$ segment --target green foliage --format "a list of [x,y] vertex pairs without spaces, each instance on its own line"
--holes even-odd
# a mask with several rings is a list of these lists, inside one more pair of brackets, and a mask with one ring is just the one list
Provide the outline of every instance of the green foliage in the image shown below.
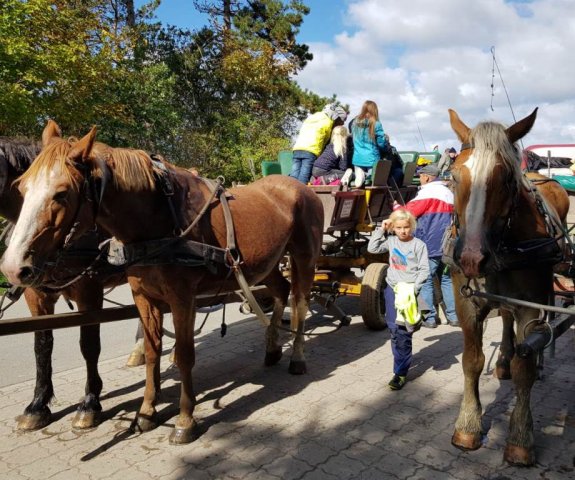
[[55,119],[68,135],[83,135],[93,123],[99,126],[99,139],[116,146],[131,146],[161,153],[171,161],[184,166],[195,166],[206,176],[224,175],[228,181],[252,181],[251,161],[258,173],[260,161],[275,159],[279,150],[289,147],[299,121],[311,111],[316,111],[329,101],[299,87],[292,77],[312,58],[306,45],[296,43],[296,37],[308,9],[302,1],[258,0],[196,0],[193,4],[210,15],[210,26],[194,32],[164,27],[153,20],[159,1],[153,0],[134,12],[133,2],[125,0],[3,0],[0,18],[0,135],[25,135],[38,138],[47,118]]
[[118,82],[123,75],[121,64],[129,48],[129,38],[116,29],[114,23],[102,16],[97,1],[75,2],[52,2],[45,0],[31,0],[27,1],[7,0],[0,16],[0,94],[0,100],[7,108],[3,109],[0,130],[1,134],[37,134],[38,120],[48,117],[58,118],[63,127],[72,128],[89,123],[103,112],[114,111],[115,100],[110,94],[109,85]]

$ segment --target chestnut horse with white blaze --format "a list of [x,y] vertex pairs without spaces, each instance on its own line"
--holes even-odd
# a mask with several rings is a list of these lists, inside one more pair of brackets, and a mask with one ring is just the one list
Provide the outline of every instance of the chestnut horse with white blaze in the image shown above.
[[499,304],[488,297],[463,295],[470,288],[488,293],[547,305],[553,300],[553,265],[561,259],[561,243],[569,202],[568,195],[558,183],[538,174],[523,174],[520,167],[521,157],[515,143],[529,132],[536,118],[536,111],[508,128],[496,122],[481,122],[472,130],[464,124],[454,110],[449,110],[451,125],[462,144],[462,149],[452,168],[455,200],[453,236],[455,240],[454,261],[457,268],[452,269],[457,314],[464,336],[463,368],[465,381],[463,398],[452,441],[454,446],[467,450],[478,449],[481,445],[481,408],[478,383],[485,359],[482,349],[483,322],[491,309],[500,308],[505,326],[509,328],[504,334],[496,374],[501,378],[512,377],[518,399],[511,415],[504,457],[511,464],[531,466],[535,461],[530,392],[536,378],[536,356],[532,354],[523,359],[514,350],[534,328],[541,328],[540,309],[510,304]]
[[[123,273],[109,272],[104,275],[84,276],[72,284],[62,289],[44,289],[28,288],[23,292],[32,316],[53,314],[57,300],[61,296],[76,303],[79,311],[102,309],[104,288],[127,282]],[[49,406],[54,394],[52,378],[52,356],[54,341],[53,330],[43,330],[34,332],[34,350],[36,366],[36,376],[33,399],[25,408],[23,414],[17,418],[17,429],[21,431],[38,430],[48,425],[52,419],[52,413]],[[0,137],[0,215],[11,222],[16,224],[22,205],[22,196],[14,184],[15,180],[27,170],[41,149],[41,144],[32,140]],[[100,325],[85,325],[80,327],[80,349],[85,360],[86,370],[85,392],[71,425],[76,429],[88,429],[97,426],[101,414],[100,396],[102,389],[102,381],[98,371],[98,362],[100,351]],[[75,256],[62,259],[58,266],[57,276],[69,278],[84,269],[93,261],[93,257],[87,257],[91,253],[97,255],[97,239],[92,250],[87,250],[84,239],[81,252],[73,248]],[[67,282],[59,278],[53,280],[62,285]]]
[[[265,284],[276,301],[266,334],[265,365],[273,365],[281,359],[282,348],[278,341],[278,327],[291,290],[291,323],[295,333],[289,371],[297,375],[307,371],[303,349],[305,317],[307,313],[316,262],[320,254],[323,231],[323,206],[315,193],[288,176],[269,176],[243,187],[232,189],[226,195],[233,223],[237,253],[228,251],[229,235],[223,201],[214,200],[213,191],[205,180],[162,160],[160,168],[144,151],[112,148],[95,141],[95,127],[78,142],[62,139],[50,121],[43,135],[51,139],[28,171],[20,180],[19,187],[24,197],[23,208],[2,264],[2,270],[13,284],[26,284],[37,280],[47,268],[43,261],[61,247],[74,224],[76,233],[90,229],[95,222],[127,246],[176,237],[174,232],[185,230],[184,242],[192,240],[228,252],[226,259],[241,259],[240,267],[248,284]],[[232,264],[187,266],[179,264],[146,263],[147,257],[143,262],[128,264],[127,275],[145,330],[146,364],[146,384],[143,401],[137,417],[138,427],[145,431],[157,426],[156,402],[160,387],[159,363],[161,351],[162,320],[161,305],[168,304],[172,312],[176,339],[176,361],[181,377],[180,413],[170,438],[170,443],[186,443],[192,441],[193,413],[196,402],[192,380],[192,368],[195,362],[194,343],[195,297],[199,294],[213,294],[238,289],[238,282],[231,273]],[[81,193],[87,179],[100,185],[98,197],[87,201]],[[286,253],[290,255],[291,277],[289,282],[277,267]],[[168,202],[163,188],[156,187],[160,176],[169,179],[172,192]]]

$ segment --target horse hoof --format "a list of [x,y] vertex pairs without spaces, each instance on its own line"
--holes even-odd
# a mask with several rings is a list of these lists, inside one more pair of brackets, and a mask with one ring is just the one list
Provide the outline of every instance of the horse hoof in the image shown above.
[[305,361],[300,361],[292,360],[289,365],[289,369],[288,370],[290,374],[299,375],[304,374],[307,372],[306,363]]
[[452,437],[451,443],[455,447],[466,451],[479,449],[481,446],[480,434],[467,433],[455,431]]
[[271,366],[277,364],[280,360],[282,356],[283,353],[281,347],[277,350],[266,353],[264,362],[265,366]]
[[493,373],[494,377],[500,380],[507,380],[511,379],[511,374],[510,370],[509,365],[496,365],[496,367]]
[[29,414],[25,413],[17,418],[17,431],[35,431],[43,428],[47,426],[51,423],[51,411],[44,412],[35,414]]
[[170,435],[169,439],[169,443],[175,445],[179,445],[191,443],[193,439],[193,427],[182,428],[184,427],[175,427]]
[[150,416],[148,415],[138,414],[136,424],[138,428],[141,432],[147,432],[157,428],[158,424],[157,419],[157,414],[155,413]]
[[504,453],[504,460],[510,464],[516,466],[520,466],[527,467],[535,465],[535,457],[533,449],[522,447],[515,445],[507,444]]
[[78,411],[73,419],[72,424],[73,429],[78,430],[83,430],[95,428],[100,422],[101,416],[100,412],[90,411]]
[[340,319],[340,322],[341,326],[348,326],[351,324],[352,318],[351,316],[347,315]]
[[140,366],[145,364],[145,355],[141,353],[136,352],[132,352],[129,357],[126,363],[127,368],[128,367],[133,367]]

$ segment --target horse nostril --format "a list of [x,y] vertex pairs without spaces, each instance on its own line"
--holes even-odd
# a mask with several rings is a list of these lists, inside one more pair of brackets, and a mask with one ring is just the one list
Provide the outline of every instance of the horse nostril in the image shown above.
[[27,267],[22,267],[18,276],[20,280],[24,283],[27,281],[32,279],[34,273],[32,267],[26,266]]

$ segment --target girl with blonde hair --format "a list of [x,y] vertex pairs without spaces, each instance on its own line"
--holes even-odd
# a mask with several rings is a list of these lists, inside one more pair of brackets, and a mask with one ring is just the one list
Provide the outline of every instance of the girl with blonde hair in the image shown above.
[[352,161],[354,167],[355,179],[355,186],[358,187],[364,185],[366,174],[372,169],[374,164],[382,157],[386,145],[383,127],[379,120],[379,116],[377,104],[370,100],[366,100],[363,105],[359,115],[352,120],[350,127],[353,139],[354,151]]
[[[417,302],[417,296],[429,276],[430,270],[426,244],[421,240],[414,237],[416,222],[414,215],[406,209],[401,208],[392,212],[389,218],[383,222],[381,228],[373,232],[368,245],[368,252],[376,254],[389,252],[389,266],[386,273],[386,280],[383,295],[385,306],[385,319],[391,335],[391,346],[394,360],[393,369],[394,375],[387,385],[393,390],[400,390],[406,384],[406,377],[411,364],[412,356],[412,334],[421,322]],[[395,234],[388,236],[389,230]]]
[[[353,144],[347,129],[343,126],[335,126],[332,131],[330,143],[326,147],[322,153],[316,160],[313,165],[312,174],[316,179],[315,184],[329,184],[339,179],[343,183],[347,183],[352,173],[351,166],[351,157],[353,150]],[[347,169],[350,172],[346,173]]]

